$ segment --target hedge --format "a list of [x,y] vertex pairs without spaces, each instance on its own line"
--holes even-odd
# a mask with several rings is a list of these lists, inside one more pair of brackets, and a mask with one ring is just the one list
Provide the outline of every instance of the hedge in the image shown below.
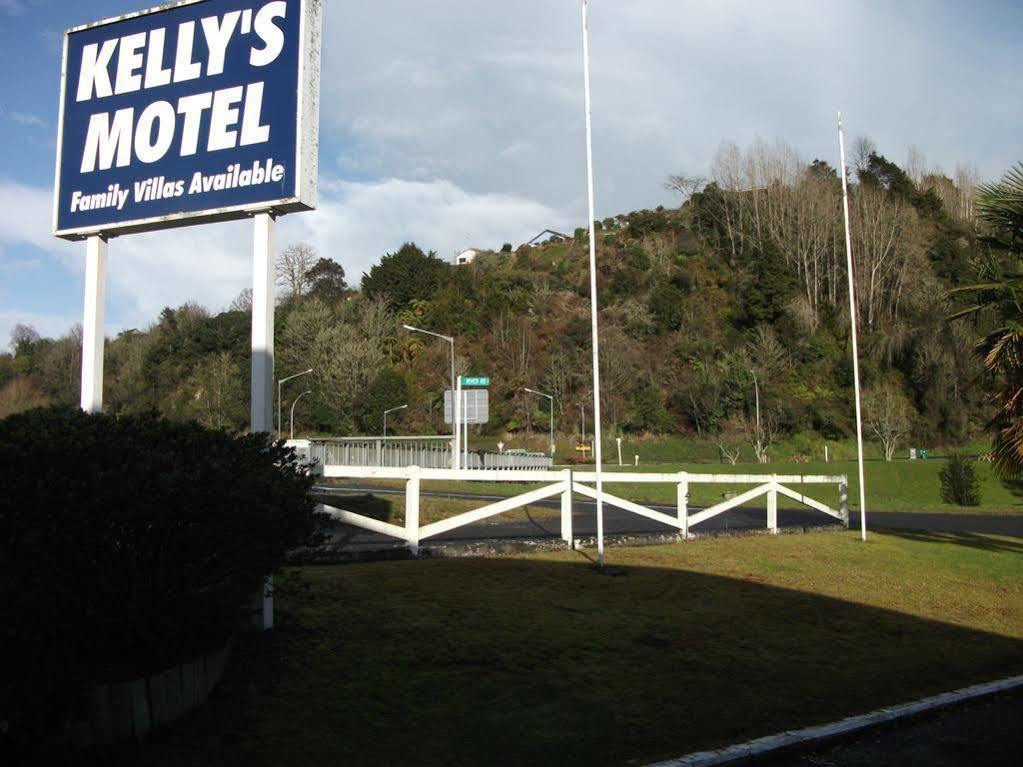
[[264,434],[236,437],[191,423],[172,423],[153,414],[115,417],[47,407],[0,420],[0,603],[5,613],[0,625],[0,749],[38,742],[42,734],[73,717],[92,685],[136,678],[219,648],[238,627],[262,576],[280,569],[290,548],[313,543],[319,526],[314,503],[306,494],[313,480],[292,451]]

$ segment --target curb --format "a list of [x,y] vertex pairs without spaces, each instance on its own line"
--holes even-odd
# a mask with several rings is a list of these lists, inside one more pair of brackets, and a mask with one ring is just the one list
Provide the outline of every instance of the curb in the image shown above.
[[1023,687],[1023,675],[976,685],[930,697],[914,702],[876,710],[865,714],[853,716],[827,724],[789,731],[756,739],[717,750],[697,752],[681,757],[651,764],[646,767],[710,767],[738,763],[756,757],[765,756],[777,751],[812,744],[850,734],[879,725],[995,694]]
[[[421,544],[418,559],[489,558],[522,554],[567,551],[570,547],[561,538],[551,537],[487,538],[470,539]],[[391,543],[372,544],[355,547],[330,545],[314,548],[302,548],[288,552],[288,565],[323,565],[417,559],[402,542],[395,541]],[[765,528],[737,528],[689,534],[688,541],[772,535],[788,535],[846,531],[846,527],[837,523],[813,526],[798,526],[779,529],[778,533],[773,533]],[[682,533],[662,533],[611,534],[604,537],[608,547],[638,547],[682,543],[686,541]],[[574,549],[579,550],[596,549],[596,538],[589,535],[575,538]]]

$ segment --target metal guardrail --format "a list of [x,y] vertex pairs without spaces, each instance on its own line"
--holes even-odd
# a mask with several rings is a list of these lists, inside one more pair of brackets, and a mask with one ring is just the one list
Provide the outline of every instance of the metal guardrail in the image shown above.
[[[408,438],[375,438],[303,441],[298,439],[292,443],[310,460],[320,466],[404,468],[415,466],[425,469],[450,469],[452,453],[448,437],[422,439]],[[464,458],[466,470],[499,469],[517,471],[551,469],[554,459],[541,453],[517,454],[505,454],[470,452]]]

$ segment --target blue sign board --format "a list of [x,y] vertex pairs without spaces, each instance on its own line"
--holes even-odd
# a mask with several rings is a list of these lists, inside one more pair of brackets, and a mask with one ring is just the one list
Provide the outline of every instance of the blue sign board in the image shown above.
[[321,0],[185,0],[143,12],[69,30],[65,36],[55,192],[54,231],[57,236],[73,240],[96,234],[118,234],[245,217],[256,212],[292,212],[316,207]]

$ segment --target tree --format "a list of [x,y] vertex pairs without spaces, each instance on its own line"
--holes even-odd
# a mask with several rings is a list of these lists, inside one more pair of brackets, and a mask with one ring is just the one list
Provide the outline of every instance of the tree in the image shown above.
[[745,436],[745,425],[742,419],[735,416],[731,416],[722,422],[715,441],[723,459],[734,467],[741,456],[741,444]]
[[230,352],[224,351],[204,358],[197,367],[192,379],[194,389],[192,409],[201,425],[211,429],[238,429],[244,421],[246,416],[240,366],[234,361]]
[[307,275],[309,287],[308,295],[327,302],[336,302],[344,298],[348,291],[348,286],[346,282],[344,268],[338,263],[328,258],[320,258],[310,269]]
[[997,326],[980,341],[978,347],[986,367],[995,378],[992,400],[998,410],[991,426],[994,430],[993,458],[996,471],[1004,480],[1023,480],[1023,274],[1018,267],[1023,254],[1023,162],[1007,172],[999,183],[979,187],[976,203],[979,218],[989,229],[984,239],[1007,264],[993,256],[981,267],[980,282],[952,292],[974,296],[977,303],[953,316],[960,317],[980,313],[993,314],[997,319]]
[[679,195],[681,204],[685,204],[695,194],[703,189],[707,182],[706,178],[699,176],[691,176],[683,174],[669,176],[665,183],[665,189]]
[[301,243],[287,247],[281,251],[278,257],[275,269],[277,284],[283,288],[285,300],[297,300],[307,293],[311,284],[310,272],[317,262],[315,249],[311,245]]
[[230,305],[228,310],[232,312],[237,312],[250,313],[252,310],[252,301],[253,293],[251,288],[244,288],[233,300]]
[[[383,427],[383,413],[387,410],[408,404],[410,396],[409,386],[406,377],[392,367],[384,367],[376,376],[360,400],[358,407],[358,421],[365,434],[373,435],[381,434]],[[395,425],[393,419],[389,425]]]
[[404,244],[397,252],[387,254],[369,272],[363,275],[362,288],[366,296],[372,299],[383,299],[394,310],[404,310],[412,301],[417,299],[429,301],[443,282],[451,266],[438,258],[436,252],[425,253],[412,242]]
[[910,431],[912,409],[904,394],[892,384],[884,384],[869,389],[864,393],[863,406],[866,424],[874,433],[882,444],[886,461],[891,461],[898,444]]
[[513,248],[512,243],[504,243],[501,248],[500,252],[507,254],[512,252]]

